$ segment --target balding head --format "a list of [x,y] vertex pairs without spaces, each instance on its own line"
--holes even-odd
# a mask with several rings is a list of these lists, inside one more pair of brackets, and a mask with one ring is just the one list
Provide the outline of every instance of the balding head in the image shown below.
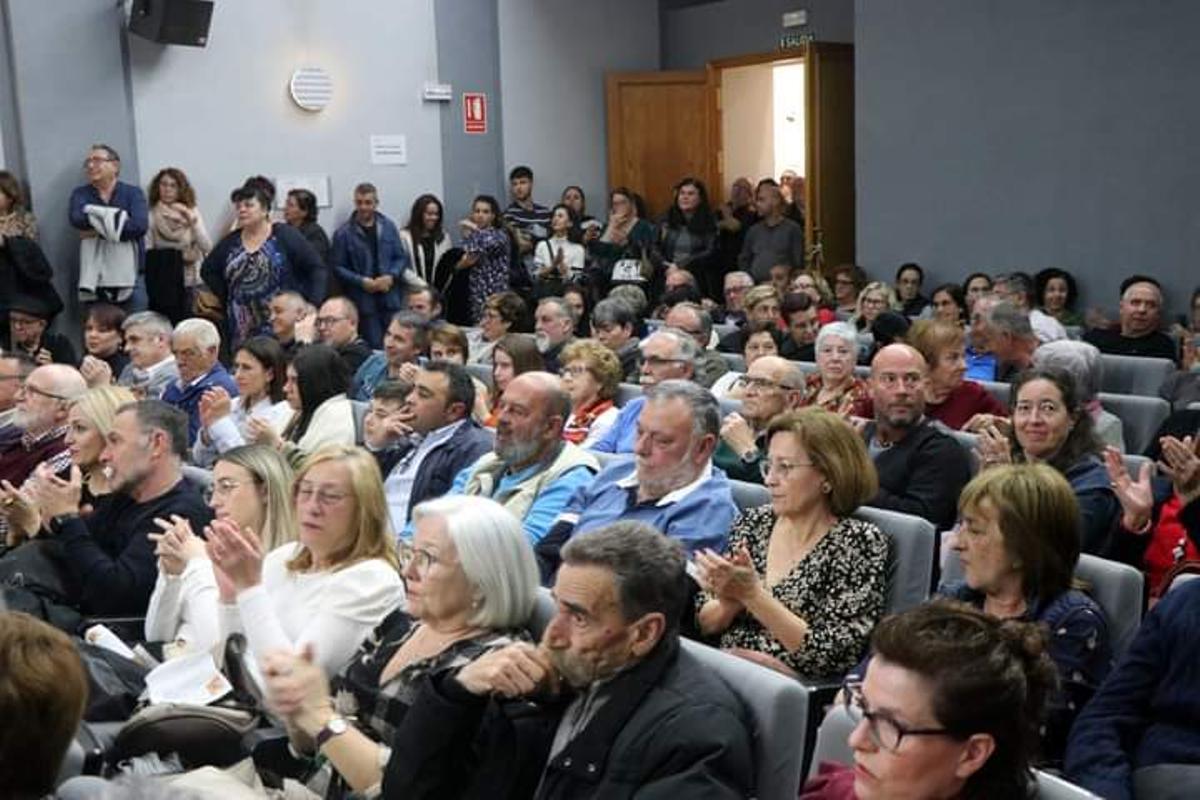
[[65,425],[71,403],[87,391],[86,381],[75,367],[59,364],[47,364],[34,369],[26,378],[17,402],[12,424],[30,434],[36,436]]
[[892,441],[900,438],[923,417],[925,401],[924,392],[927,381],[928,365],[919,351],[906,344],[892,344],[881,349],[872,360],[870,388],[875,410],[876,421],[881,435]]
[[507,386],[498,404],[495,444],[495,453],[511,469],[521,469],[535,463],[546,463],[556,451],[561,441],[563,427],[571,412],[571,400],[558,377],[547,372],[533,371],[517,375]]
[[343,297],[334,297],[325,301],[321,306],[316,319],[317,332],[322,342],[336,348],[349,344],[358,338],[358,311],[355,304]]
[[741,414],[757,430],[763,430],[772,418],[785,411],[799,407],[803,401],[805,381],[803,373],[798,364],[776,356],[762,356],[750,365],[743,380],[745,384]]

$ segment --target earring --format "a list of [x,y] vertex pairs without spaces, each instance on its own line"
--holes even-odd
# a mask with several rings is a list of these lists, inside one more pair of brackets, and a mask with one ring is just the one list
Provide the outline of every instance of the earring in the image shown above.
[[472,601],[472,609],[477,610],[482,607],[483,603],[483,598],[480,596],[475,596]]
[[830,494],[832,490],[831,484],[827,481],[823,481],[821,485],[821,489],[822,493],[826,494]]

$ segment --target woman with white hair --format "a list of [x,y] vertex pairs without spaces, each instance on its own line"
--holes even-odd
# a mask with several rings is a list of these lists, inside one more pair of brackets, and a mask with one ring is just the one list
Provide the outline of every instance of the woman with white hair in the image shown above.
[[[524,627],[533,613],[539,577],[535,559],[518,519],[497,503],[487,498],[455,495],[420,503],[413,511],[414,533],[412,545],[402,557],[407,610],[391,613],[366,640],[344,670],[329,683],[309,653],[270,655],[264,665],[269,706],[286,722],[292,751],[323,756],[334,772],[326,797],[371,793],[379,787],[390,752],[387,746],[426,676],[457,670],[485,653],[529,636]],[[283,754],[280,746],[277,753],[256,752],[256,761]]]
[[1063,339],[1042,344],[1033,352],[1033,366],[1039,368],[1045,367],[1063,369],[1073,380],[1084,408],[1092,419],[1095,433],[1104,445],[1118,448],[1122,453],[1126,450],[1123,434],[1123,426],[1120,418],[1105,410],[1098,399],[1102,378],[1103,364],[1100,351],[1091,343]]
[[857,359],[857,332],[853,324],[846,322],[835,322],[822,327],[818,333],[815,342],[816,362],[819,370],[806,378],[804,406],[817,406],[844,416],[870,417],[872,408],[866,381],[856,375],[854,370]]

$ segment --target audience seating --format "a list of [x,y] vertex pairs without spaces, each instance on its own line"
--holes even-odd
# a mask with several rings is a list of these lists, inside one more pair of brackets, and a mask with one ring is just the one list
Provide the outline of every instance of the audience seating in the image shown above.
[[[847,741],[855,726],[844,706],[839,704],[830,708],[818,730],[811,764],[807,773],[809,778],[816,775],[822,762],[830,762],[849,765],[853,763],[853,753]],[[1097,796],[1063,779],[1041,770],[1034,770],[1038,789],[1035,796],[1038,800],[1098,800]]]
[[474,377],[478,379],[486,385],[490,390],[494,388],[492,370],[492,366],[488,364],[471,363],[466,365],[467,371]]
[[1083,327],[1075,325],[1068,325],[1064,327],[1069,339],[1076,341],[1081,340],[1083,332]]
[[211,493],[213,481],[213,474],[211,470],[187,463],[181,465],[181,472],[184,479],[194,486],[206,497]]
[[1122,421],[1126,450],[1131,453],[1142,453],[1152,442],[1162,423],[1171,413],[1170,404],[1165,400],[1156,396],[1141,396],[1101,392],[1098,397],[1103,407]]
[[1167,359],[1106,354],[1101,354],[1102,362],[1101,392],[1152,397],[1158,396],[1159,389],[1170,374],[1176,370],[1176,364]]
[[[1085,553],[1081,555],[1074,576],[1086,584],[1088,594],[1103,608],[1109,624],[1110,638],[1114,655],[1119,657],[1128,646],[1136,632],[1146,607],[1144,577],[1141,571],[1131,566]],[[948,558],[943,568],[942,581],[947,582],[964,579],[960,560],[953,556]]]
[[814,362],[800,361],[794,361],[794,362],[806,376],[815,373],[819,371],[818,365]]
[[1123,456],[1125,467],[1130,476],[1136,479],[1140,474],[1142,466],[1147,463],[1153,463],[1150,458],[1142,455],[1134,454],[1130,453]]
[[854,372],[857,377],[866,378],[870,376],[871,369],[869,365],[855,365]]
[[947,429],[947,433],[953,437],[966,451],[969,457],[970,471],[971,476],[973,477],[978,473],[980,466],[978,447],[978,435],[960,430],[951,430]]
[[1183,573],[1176,576],[1168,587],[1166,591],[1172,591],[1193,580],[1200,579],[1200,574],[1196,573]]
[[740,413],[742,408],[742,401],[737,399],[726,398],[720,400],[721,417],[723,418],[731,413]]
[[888,597],[885,611],[890,615],[916,606],[928,600],[935,580],[937,533],[933,524],[922,518],[894,511],[862,506],[853,514],[854,518],[874,524],[887,535],[890,542],[888,562]]
[[720,352],[719,355],[724,359],[730,370],[739,373],[744,373],[746,370],[746,365],[743,355],[732,353]]
[[977,381],[991,396],[1007,408],[1011,408],[1011,386],[1009,383],[993,381]]
[[619,384],[614,400],[617,406],[622,407],[631,400],[642,395],[643,391],[641,386],[637,384],[625,383],[624,382]]
[[738,325],[731,323],[722,323],[713,325],[713,329],[716,334],[718,339],[724,338],[729,335],[734,333],[740,329]]
[[734,501],[740,511],[743,511],[771,503],[770,492],[763,485],[732,479],[729,481]]

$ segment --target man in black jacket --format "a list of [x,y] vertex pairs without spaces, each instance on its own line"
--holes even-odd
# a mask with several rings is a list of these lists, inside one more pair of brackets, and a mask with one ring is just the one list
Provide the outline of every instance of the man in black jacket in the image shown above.
[[922,355],[908,344],[894,344],[882,348],[872,361],[870,386],[876,419],[865,427],[864,434],[878,473],[880,489],[868,505],[926,518],[941,530],[949,529],[955,522],[959,494],[970,478],[969,456],[964,448],[924,417],[925,398],[924,391],[928,378],[928,367]]
[[182,477],[181,464],[189,449],[186,413],[157,400],[143,400],[119,408],[100,460],[111,472],[112,494],[101,497],[91,509],[82,500],[82,479],[76,466],[66,481],[44,471],[38,473],[37,497],[43,518],[58,549],[70,589],[71,599],[86,615],[144,615],[157,577],[155,546],[146,536],[161,531],[153,520],[178,515],[188,520],[198,533],[212,518],[199,492]]
[[564,561],[555,584],[556,609],[538,646],[523,642],[485,655],[456,673],[448,672],[426,680],[396,735],[382,786],[384,796],[415,798],[526,798],[574,800],[593,797],[692,798],[746,798],[754,795],[754,768],[748,714],[730,688],[679,646],[678,623],[686,594],[685,561],[678,545],[642,522],[619,522],[572,539],[562,551]]

